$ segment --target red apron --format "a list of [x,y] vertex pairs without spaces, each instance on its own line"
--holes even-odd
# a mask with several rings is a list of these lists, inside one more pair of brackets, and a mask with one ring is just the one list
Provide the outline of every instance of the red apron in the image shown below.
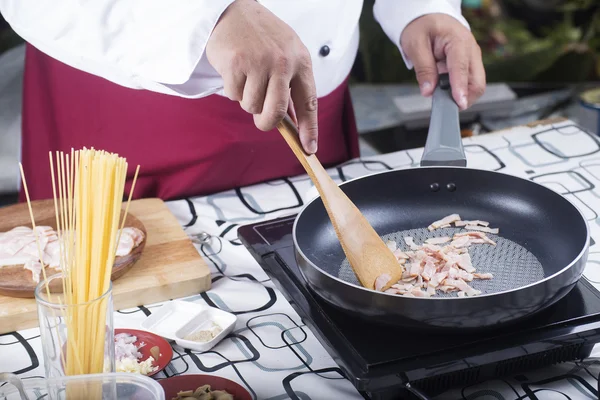
[[[188,99],[141,90],[129,89],[63,64],[28,45],[25,64],[22,136],[22,160],[31,199],[52,198],[48,152],[57,150],[68,151],[72,148],[92,147],[118,153],[127,159],[129,166],[126,192],[128,192],[136,165],[140,164],[140,173],[133,198],[158,197],[166,200],[212,193],[283,177],[303,174],[303,169],[277,130],[262,132],[255,127],[251,115],[242,110],[238,103],[217,95],[199,99]],[[319,149],[317,154],[323,165],[330,166],[358,156],[358,137],[347,80],[330,94],[319,99]]]

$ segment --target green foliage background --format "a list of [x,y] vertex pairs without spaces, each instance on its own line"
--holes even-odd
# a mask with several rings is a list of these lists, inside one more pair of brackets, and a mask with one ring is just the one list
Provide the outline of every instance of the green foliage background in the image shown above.
[[[497,5],[501,9],[507,4],[517,8],[522,6],[521,0],[487,1],[471,1],[463,0],[463,13],[469,22],[472,31],[481,47],[488,81],[493,82],[541,81],[546,82],[574,82],[600,79],[600,0],[579,0],[557,1],[551,13],[554,20],[540,27],[534,33],[523,20],[512,18],[504,13],[499,16],[490,15],[489,9]],[[374,18],[372,12],[373,0],[365,0],[362,17],[360,21],[361,39],[359,54],[360,72],[354,75],[354,81],[377,83],[389,83],[413,80],[413,73],[405,68],[401,57],[395,45],[387,38]],[[499,33],[506,38],[505,45],[490,44],[494,35]],[[477,4],[474,7],[467,4]]]

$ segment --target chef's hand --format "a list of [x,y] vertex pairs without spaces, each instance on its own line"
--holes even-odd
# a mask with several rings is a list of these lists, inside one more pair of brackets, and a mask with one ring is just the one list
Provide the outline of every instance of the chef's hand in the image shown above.
[[448,72],[452,89],[453,97],[461,109],[465,109],[469,107],[485,92],[486,78],[482,60],[481,50],[470,31],[454,18],[444,14],[436,13],[422,16],[414,20],[404,29],[400,40],[403,51],[413,64],[422,95],[430,96],[433,92],[438,80],[438,73]]
[[235,0],[222,15],[207,43],[206,54],[210,63],[223,78],[225,95],[232,100],[240,102],[243,109],[253,115],[255,124],[258,129],[265,131],[273,129],[283,118],[287,112],[297,122],[303,147],[309,154],[317,151],[317,98],[310,54],[293,29],[256,1],[252,0]]

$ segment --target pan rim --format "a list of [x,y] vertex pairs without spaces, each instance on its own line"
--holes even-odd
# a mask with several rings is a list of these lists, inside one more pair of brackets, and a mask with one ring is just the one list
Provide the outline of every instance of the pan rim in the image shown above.
[[[413,300],[438,301],[459,300],[472,300],[505,294],[536,286],[553,279],[572,268],[575,264],[579,262],[585,253],[589,250],[590,232],[588,223],[580,209],[563,195],[552,190],[543,185],[530,180],[503,172],[493,171],[478,168],[443,166],[427,166],[423,167],[419,166],[414,168],[401,168],[377,172],[370,174],[350,179],[340,184],[342,186],[348,183],[378,175],[386,174],[406,170],[429,169],[436,169],[469,170],[502,175],[521,180],[538,186],[547,191],[553,195],[558,195],[566,201],[576,210],[584,224],[586,231],[586,239],[583,247],[576,257],[565,267],[551,275],[541,280],[520,287],[492,293],[488,293],[470,297],[405,297],[378,291],[351,284],[325,271],[313,263],[304,253],[298,244],[297,235],[297,225],[300,218],[306,209],[315,201],[320,198],[319,194],[304,205],[298,213],[294,221],[292,232],[292,237],[295,250],[304,260],[309,265],[316,270],[332,279],[350,287],[358,289],[363,291],[396,298],[403,298]],[[581,279],[582,273],[577,279]],[[306,276],[302,274],[306,281]]]

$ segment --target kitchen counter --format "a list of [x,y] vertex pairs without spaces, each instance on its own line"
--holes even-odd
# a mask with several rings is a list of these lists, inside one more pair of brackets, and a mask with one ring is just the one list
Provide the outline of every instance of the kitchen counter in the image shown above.
[[[188,234],[195,238],[206,231],[210,236],[209,242],[204,244],[197,240],[196,246],[211,267],[213,286],[209,292],[184,299],[196,302],[206,302],[237,314],[238,322],[233,332],[209,352],[203,353],[187,351],[174,345],[174,360],[157,378],[182,374],[203,373],[219,375],[236,381],[247,388],[259,400],[305,399],[359,399],[363,398],[347,380],[341,377],[335,363],[266,274],[237,238],[236,227],[295,213],[315,192],[310,181],[305,175],[202,197],[167,203]],[[499,171],[534,180],[560,192],[580,208],[588,221],[593,239],[585,278],[600,289],[600,249],[597,242],[600,237],[600,226],[597,212],[600,208],[600,141],[570,121],[548,122],[470,138],[464,141],[469,167]],[[600,372],[600,346],[596,346],[591,358],[580,362],[570,362],[468,387],[459,387],[436,397],[436,399],[563,399],[597,398],[597,379]],[[25,376],[43,376],[41,346],[38,328],[0,335],[0,371],[15,372]],[[354,160],[330,172],[337,182],[392,168],[406,168],[418,166],[422,148]],[[162,304],[153,304],[115,312],[115,328],[138,328],[141,321]]]

